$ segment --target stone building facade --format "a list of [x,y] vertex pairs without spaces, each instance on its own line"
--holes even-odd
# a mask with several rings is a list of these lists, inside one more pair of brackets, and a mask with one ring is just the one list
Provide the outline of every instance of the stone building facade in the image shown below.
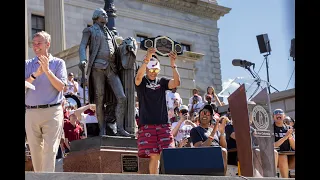
[[285,114],[295,119],[295,88],[291,89],[279,92],[275,92],[270,95],[270,100],[272,111],[279,108],[284,110]]
[[[213,85],[218,92],[222,90],[221,69],[219,47],[219,29],[217,25],[218,19],[228,13],[232,9],[218,5],[215,0],[117,0],[113,2],[117,10],[115,24],[119,36],[125,38],[131,36],[138,40],[142,37],[154,37],[160,35],[166,35],[174,40],[183,44],[187,51],[182,56],[178,57],[177,64],[179,72],[181,76],[182,83],[178,90],[186,104],[188,98],[192,96],[192,89],[197,88],[204,92],[208,86]],[[78,50],[82,35],[82,30],[89,25],[93,25],[91,17],[95,8],[104,7],[104,0],[27,0],[26,3],[26,37],[28,40],[26,45],[27,51],[26,58],[32,58],[34,55],[31,44],[32,37],[32,33],[42,28],[52,35],[51,53],[64,59],[67,65],[68,71],[76,74],[81,77],[77,64],[79,63]],[[172,77],[172,71],[169,65],[169,59],[161,56],[161,76]],[[146,52],[139,49],[137,59],[140,64]]]

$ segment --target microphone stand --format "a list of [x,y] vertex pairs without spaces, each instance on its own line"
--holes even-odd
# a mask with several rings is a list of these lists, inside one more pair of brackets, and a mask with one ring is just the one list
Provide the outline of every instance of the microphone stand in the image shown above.
[[250,70],[250,66],[244,66],[245,69],[248,70],[255,80],[256,83],[257,81],[257,87],[249,98],[250,100],[252,97],[252,95],[253,97],[258,90],[260,86],[261,80],[258,74],[257,73],[253,73],[251,69]]
[[269,94],[271,94],[270,87],[274,89],[275,91],[279,92],[279,90],[272,86],[269,79],[269,73],[268,68],[269,70],[268,61],[268,56],[272,53],[268,52],[267,54],[263,55],[265,59],[266,63],[266,69],[267,75],[268,89]]
[[[248,70],[253,77],[255,80],[256,78],[256,77],[252,71],[251,72],[250,66],[244,66],[244,68]],[[259,79],[260,79],[260,78],[259,77]]]

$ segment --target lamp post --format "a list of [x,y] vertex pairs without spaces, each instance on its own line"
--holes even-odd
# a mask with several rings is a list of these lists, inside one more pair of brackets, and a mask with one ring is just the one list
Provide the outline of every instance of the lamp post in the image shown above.
[[115,26],[115,18],[117,17],[116,13],[116,9],[114,4],[114,0],[105,0],[105,4],[104,9],[106,12],[108,16],[108,21],[107,26],[110,31],[111,31],[116,35],[118,35],[118,33]]

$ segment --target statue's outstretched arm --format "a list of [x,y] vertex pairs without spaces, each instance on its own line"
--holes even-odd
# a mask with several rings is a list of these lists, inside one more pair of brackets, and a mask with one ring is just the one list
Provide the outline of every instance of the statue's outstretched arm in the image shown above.
[[79,48],[79,54],[80,62],[84,61],[87,62],[87,59],[86,50],[91,34],[91,32],[89,28],[85,28],[82,33],[83,33],[81,41]]

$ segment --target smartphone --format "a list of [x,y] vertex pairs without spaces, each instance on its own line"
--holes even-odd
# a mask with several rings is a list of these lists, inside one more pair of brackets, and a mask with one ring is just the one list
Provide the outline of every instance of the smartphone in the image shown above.
[[186,120],[188,119],[188,113],[186,113],[184,114],[183,115]]

